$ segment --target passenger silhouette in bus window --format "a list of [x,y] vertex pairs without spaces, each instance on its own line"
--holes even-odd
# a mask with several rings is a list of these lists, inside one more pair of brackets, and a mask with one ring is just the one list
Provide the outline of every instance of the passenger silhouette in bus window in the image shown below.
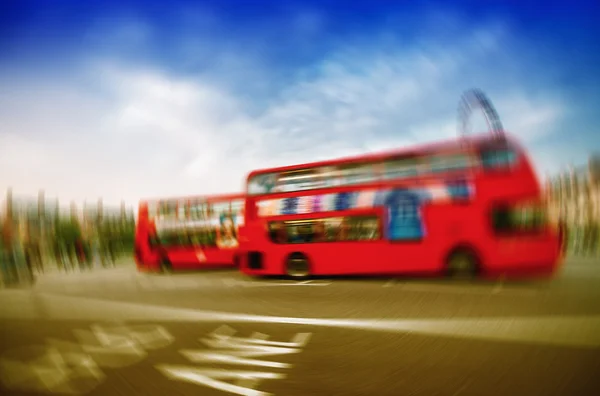
[[376,220],[369,218],[363,218],[360,222],[358,227],[359,233],[358,240],[372,240],[376,239]]
[[346,217],[344,217],[341,222],[338,230],[338,240],[343,241],[345,241],[349,239],[351,227],[349,223],[350,222],[350,218]]
[[262,177],[259,182],[260,184],[261,190],[265,193],[277,192],[276,187],[278,179],[277,175],[273,174],[269,174],[267,175],[262,175]]
[[323,221],[321,220],[317,220],[314,224],[314,242],[324,242],[326,238],[325,237],[325,226]]
[[280,223],[278,222],[270,222],[268,226],[268,232],[270,240],[275,243],[281,243],[280,238]]
[[288,224],[286,227],[286,231],[288,243],[300,243],[301,241],[301,237],[299,233],[296,225],[292,224]]

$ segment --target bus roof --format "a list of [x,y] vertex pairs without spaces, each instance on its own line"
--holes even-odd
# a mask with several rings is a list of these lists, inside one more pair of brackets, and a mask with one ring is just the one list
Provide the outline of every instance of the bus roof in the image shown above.
[[237,199],[241,199],[245,198],[245,194],[241,193],[230,193],[228,194],[199,195],[161,198],[145,199],[140,200],[140,204],[146,204],[152,202],[160,202],[190,200],[200,200],[210,202],[216,202],[232,200]]
[[[351,156],[328,160],[279,167],[267,168],[253,171],[248,174],[247,181],[257,175],[272,173],[281,173],[326,166],[333,166],[346,163],[380,161],[402,156],[420,156],[438,152],[448,151],[456,149],[466,143],[471,145],[480,146],[493,142],[499,138],[490,134],[485,134],[451,139],[441,142],[421,144],[401,149],[389,150],[384,152]],[[520,147],[512,136],[505,134],[503,141],[507,143],[512,147],[520,151]]]

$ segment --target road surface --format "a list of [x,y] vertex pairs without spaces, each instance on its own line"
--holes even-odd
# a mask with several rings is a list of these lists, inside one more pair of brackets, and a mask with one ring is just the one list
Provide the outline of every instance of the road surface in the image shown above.
[[369,395],[478,396],[507,395],[600,395],[600,262],[569,260],[559,275],[551,281],[461,283],[447,280],[397,279],[324,279],[302,282],[249,278],[230,270],[167,275],[137,274],[133,266],[78,274],[49,274],[40,278],[34,289],[0,290],[0,394],[141,395],[299,395]]

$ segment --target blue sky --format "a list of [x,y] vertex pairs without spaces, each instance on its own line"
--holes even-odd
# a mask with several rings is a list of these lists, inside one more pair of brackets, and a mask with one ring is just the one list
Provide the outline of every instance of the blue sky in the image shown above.
[[[359,2],[323,0],[318,2],[270,1],[127,1],[5,0],[0,3],[0,191],[12,186],[16,194],[31,195],[41,188],[63,200],[95,200],[102,195],[109,203],[124,199],[133,205],[140,197],[227,192],[241,190],[244,176],[252,169],[386,149],[455,136],[457,103],[463,90],[476,87],[485,91],[494,103],[507,130],[520,137],[529,150],[541,177],[571,163],[583,163],[588,154],[600,146],[600,116],[597,110],[600,103],[600,27],[593,25],[600,15],[598,2],[519,1],[381,1]],[[473,115],[475,129],[485,127],[482,116]]]

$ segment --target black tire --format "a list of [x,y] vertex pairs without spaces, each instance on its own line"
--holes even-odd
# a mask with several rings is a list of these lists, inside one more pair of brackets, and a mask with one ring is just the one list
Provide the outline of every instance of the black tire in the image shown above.
[[167,275],[172,273],[173,271],[172,266],[170,262],[167,258],[163,258],[160,263],[160,272]]
[[306,279],[310,277],[310,263],[307,257],[302,253],[293,253],[287,258],[285,266],[285,271],[287,276],[293,279],[300,280]]
[[446,270],[449,277],[457,279],[474,279],[479,273],[479,260],[476,254],[471,249],[465,248],[461,248],[453,251],[448,257],[446,263]]

